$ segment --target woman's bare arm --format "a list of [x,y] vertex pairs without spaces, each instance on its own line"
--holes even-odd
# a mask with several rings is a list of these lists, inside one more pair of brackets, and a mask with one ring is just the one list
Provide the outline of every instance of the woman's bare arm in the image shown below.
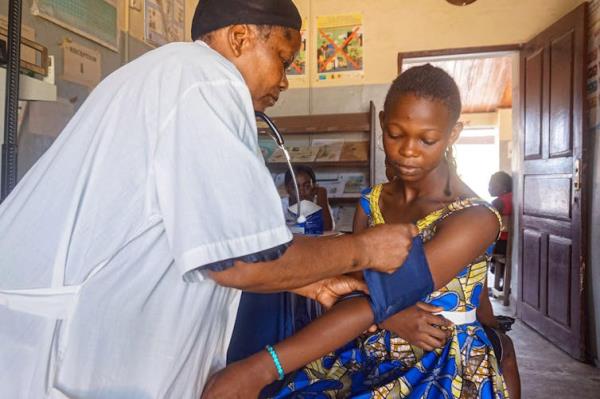
[[449,217],[438,225],[435,236],[424,245],[425,253],[434,282],[435,290],[443,287],[455,277],[462,269],[484,253],[491,243],[495,241],[499,233],[500,225],[497,216],[485,207],[479,206],[462,210]]
[[[328,312],[291,337],[274,346],[282,366],[286,373],[296,370],[329,352],[344,345],[356,337],[373,323],[373,314],[367,298],[353,298],[342,302],[336,305]],[[273,360],[265,350],[231,365],[215,375],[207,384],[202,398],[209,399],[236,397],[257,397],[261,389],[278,378],[278,373]]]

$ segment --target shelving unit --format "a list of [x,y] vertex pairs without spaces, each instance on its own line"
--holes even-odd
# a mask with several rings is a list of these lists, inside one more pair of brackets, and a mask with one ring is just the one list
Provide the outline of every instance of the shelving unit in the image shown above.
[[[311,144],[313,139],[330,138],[345,139],[350,135],[358,135],[365,141],[369,142],[368,159],[364,161],[307,162],[301,163],[314,169],[317,175],[321,172],[360,172],[366,174],[368,180],[365,185],[373,184],[375,172],[374,167],[376,114],[374,105],[371,101],[368,112],[360,113],[290,116],[273,118],[274,122],[288,143],[298,140],[304,140]],[[352,193],[328,197],[333,206],[337,203],[355,203],[361,195],[357,193]],[[268,168],[275,173],[285,172],[287,168],[285,163],[267,163]],[[266,129],[259,129],[259,133],[266,134]],[[358,141],[354,138],[348,141]]]

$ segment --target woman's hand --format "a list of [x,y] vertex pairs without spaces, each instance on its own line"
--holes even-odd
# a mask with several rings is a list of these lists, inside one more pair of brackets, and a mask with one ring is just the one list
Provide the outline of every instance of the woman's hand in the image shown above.
[[444,310],[442,308],[433,306],[425,303],[419,302],[419,303],[398,313],[381,323],[381,328],[391,331],[400,337],[404,339],[410,344],[421,348],[427,351],[431,351],[444,345],[452,333],[451,329],[452,323],[443,317],[433,314]]
[[328,309],[344,296],[353,292],[358,291],[368,293],[368,289],[366,284],[363,279],[358,279],[352,276],[346,275],[325,279],[301,288],[291,291],[293,292],[315,300]]
[[202,394],[201,399],[240,399],[257,398],[264,387],[274,381],[277,377],[277,373],[272,361],[266,351],[262,351],[246,359],[231,364],[210,377],[205,386]]

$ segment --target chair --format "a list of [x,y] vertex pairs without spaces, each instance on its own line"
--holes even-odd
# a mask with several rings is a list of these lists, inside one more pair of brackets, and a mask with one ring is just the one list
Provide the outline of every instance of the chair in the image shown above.
[[508,306],[510,302],[510,292],[512,269],[512,221],[510,216],[503,216],[504,231],[508,232],[506,255],[498,254],[492,254],[491,262],[495,265],[494,276],[494,283],[492,289],[493,296],[497,298],[502,298],[504,306]]

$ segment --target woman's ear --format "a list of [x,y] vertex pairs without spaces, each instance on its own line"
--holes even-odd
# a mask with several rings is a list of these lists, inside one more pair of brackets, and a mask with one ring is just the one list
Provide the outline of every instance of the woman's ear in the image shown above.
[[240,57],[245,47],[249,45],[255,38],[255,33],[249,25],[233,25],[228,28],[227,35],[227,39],[230,49],[232,53],[235,57]]
[[462,122],[458,121],[454,126],[451,131],[449,143],[449,145],[454,145],[459,138],[464,126]]

